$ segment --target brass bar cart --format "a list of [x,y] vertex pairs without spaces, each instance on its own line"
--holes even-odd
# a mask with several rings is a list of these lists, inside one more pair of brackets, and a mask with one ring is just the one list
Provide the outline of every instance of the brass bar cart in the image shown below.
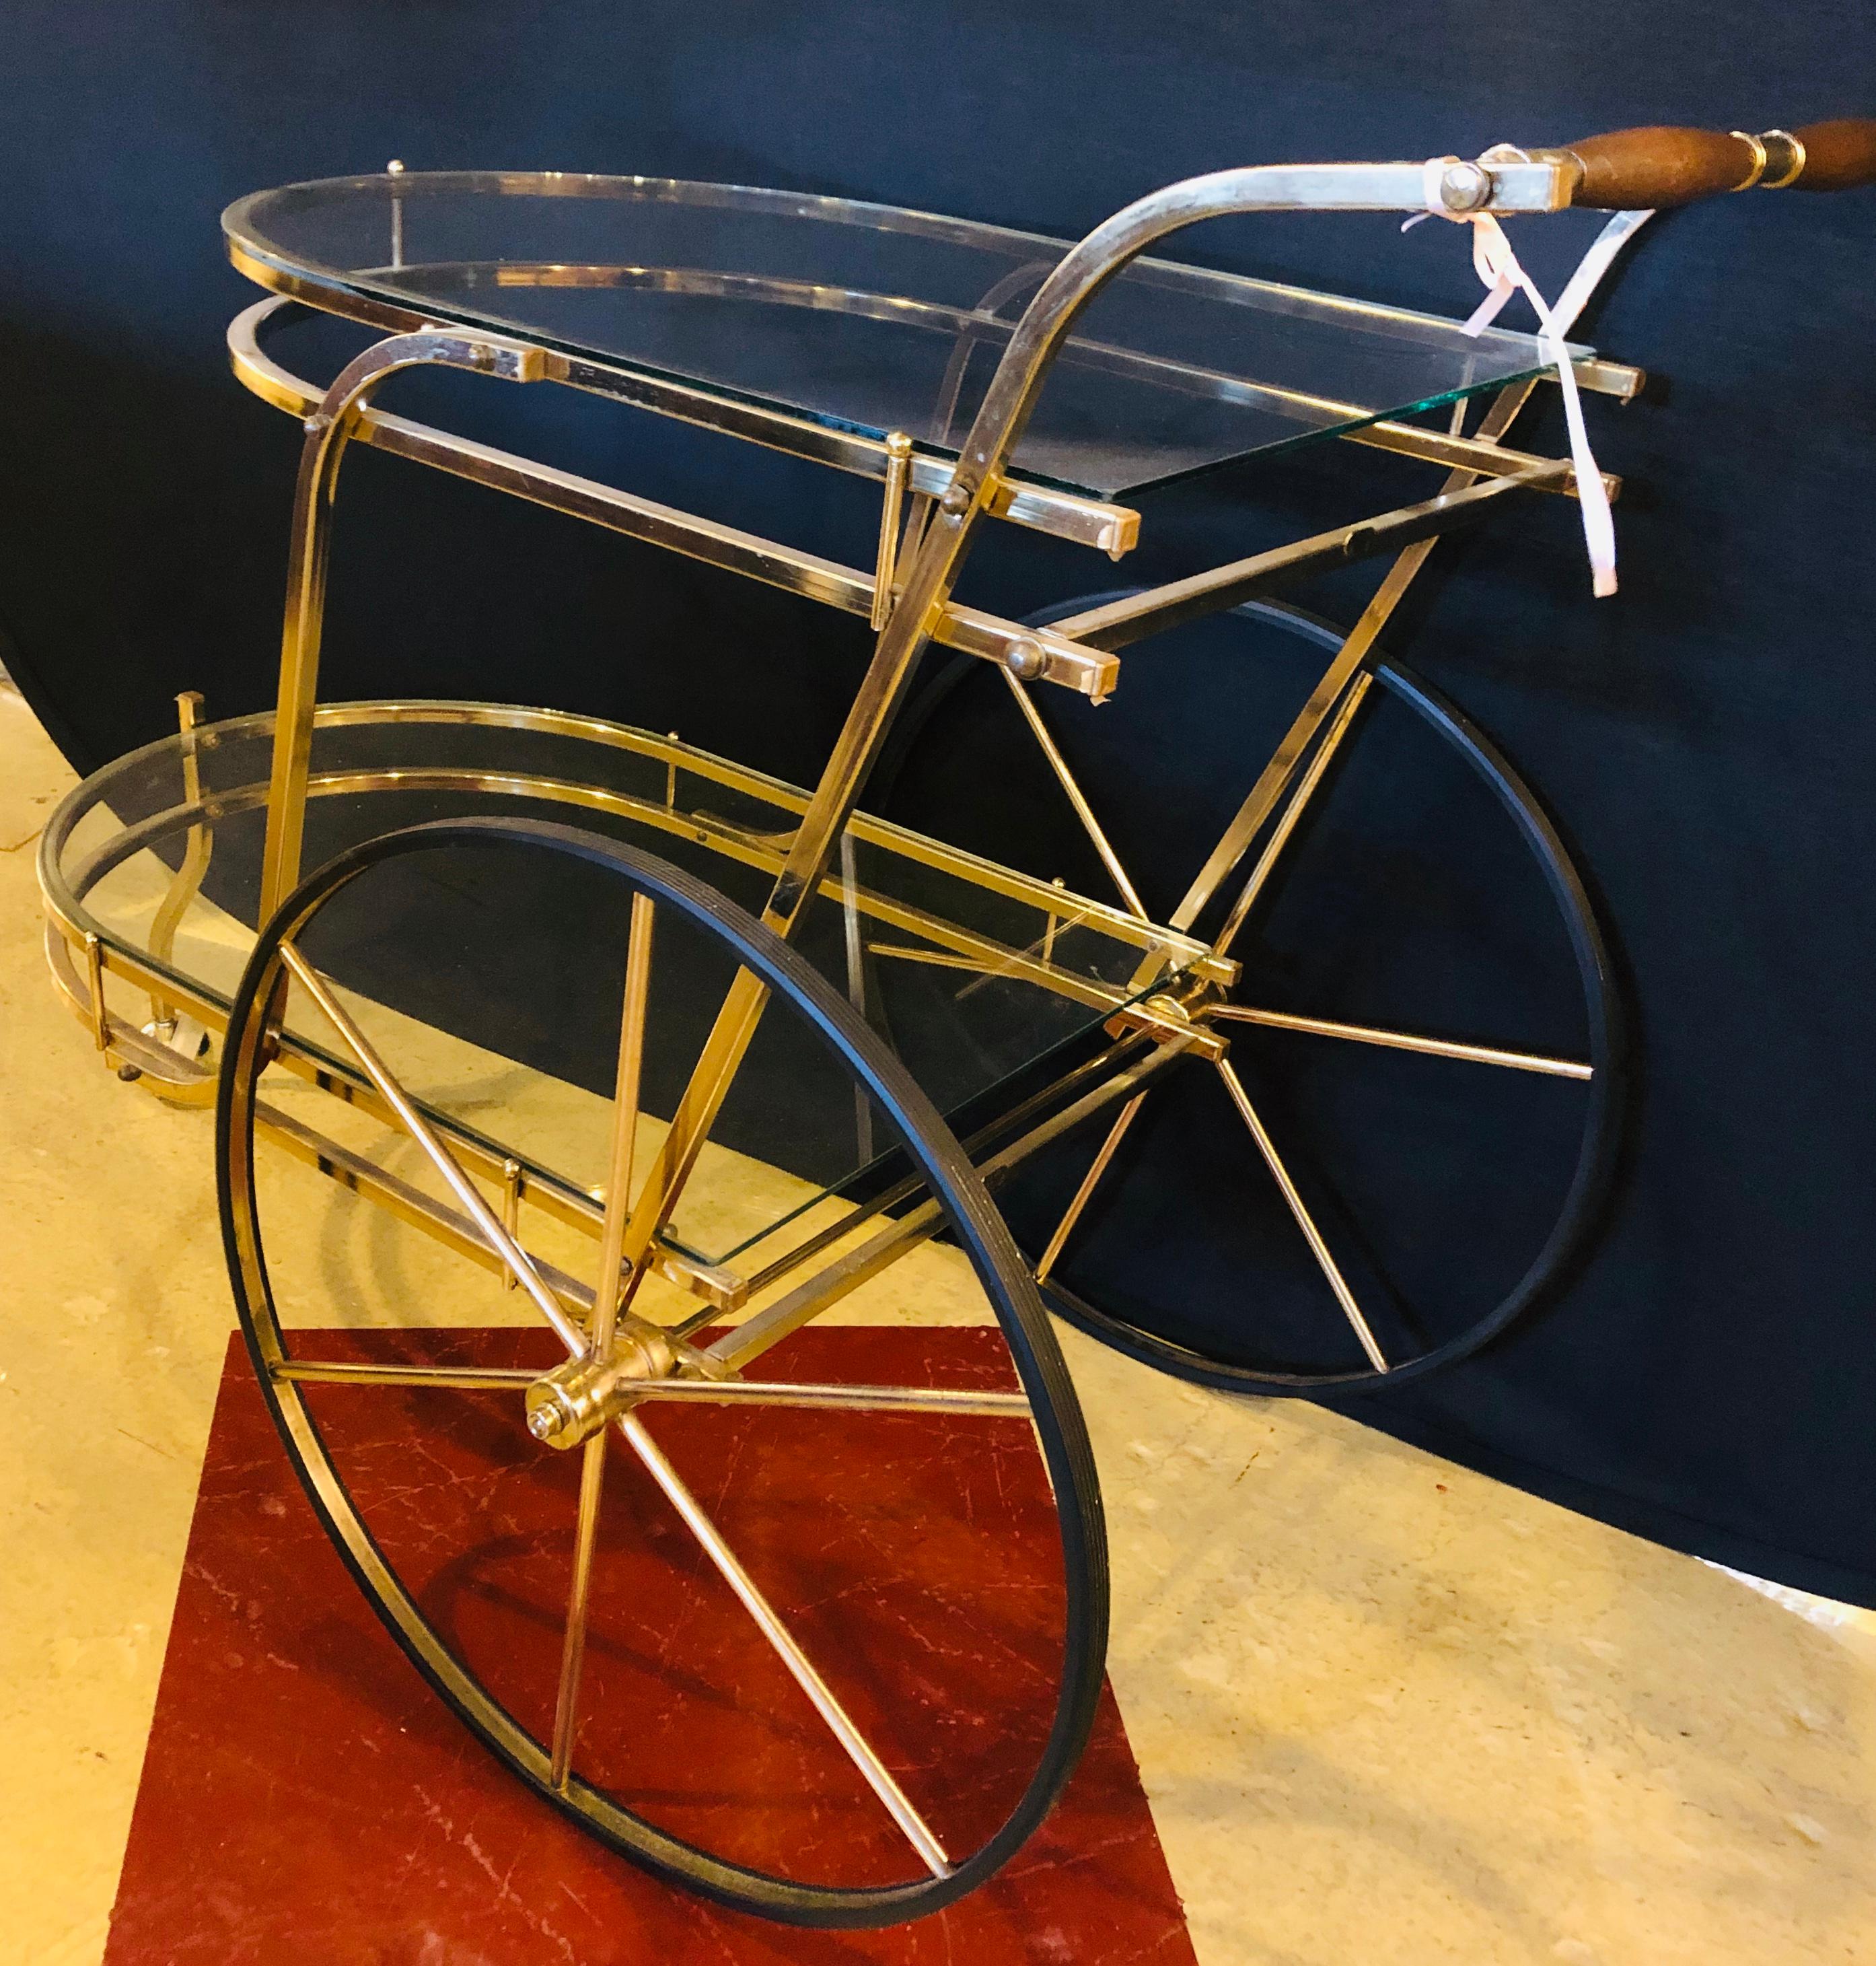
[[[734,1906],[809,1925],[876,1926],[935,1910],[996,1871],[1042,1819],[1078,1759],[1100,1690],[1108,1610],[1101,1503],[1084,1429],[1044,1306],[1167,1370],[1266,1394],[1400,1384],[1473,1352],[1537,1297],[1582,1242],[1604,1179],[1617,1110],[1620,1045],[1602,939],[1567,852],[1512,767],[1453,705],[1384,654],[1380,637],[1440,537],[1544,495],[1600,506],[1620,488],[1586,462],[1514,449],[1513,422],[1547,388],[1632,399],[1642,374],[1562,339],[1598,278],[1654,206],[1751,186],[1833,189],[1876,176],[1876,124],[1841,122],[1757,136],[1655,130],[1468,160],[1246,167],[1176,184],[1125,209],[1077,244],[841,198],[639,177],[387,171],[258,193],[224,216],[233,263],[267,292],[229,331],[240,382],[304,425],[275,712],[214,723],[185,698],[179,730],[79,786],[47,830],[40,865],[52,974],[108,1065],[172,1100],[217,1104],[222,1218],[235,1296],[262,1388],[315,1507],[378,1615],[446,1700],[519,1777],[614,1848]],[[352,446],[381,450],[862,618],[873,646],[819,780],[800,788],[677,736],[529,704],[320,699],[320,656],[337,491]],[[1257,926],[1379,702],[1472,776],[1553,907],[1577,1043],[1357,1020],[1273,994]],[[1542,1087],[1570,1149],[1534,1248],[1504,1289],[1447,1313],[1379,1305],[1239,1052],[1251,1036]],[[862,564],[848,565],[378,407],[386,384],[416,368],[569,388],[877,482],[880,521]],[[1476,227],[1578,206],[1615,214],[1543,336],[1480,327],[1150,257],[1185,227],[1246,212],[1432,214]],[[1127,727],[1125,649],[1205,622],[1259,633],[1308,668],[1223,827],[1170,906],[1153,901],[1069,727]],[[1319,1298],[1312,1335],[1264,1332],[1253,1277],[1229,1349],[1182,1327],[1176,1249],[1160,1308],[1102,1302],[1090,1243],[1170,1088],[1202,1083],[1265,1183]],[[958,598],[967,556],[994,522],[1124,559],[1154,490],[1221,466],[1331,442],[1433,468],[1414,500],[1147,589],[1111,588],[1017,620]],[[921,1522],[876,1533],[880,1578],[789,1597],[736,1508],[737,1473],[671,1445],[684,1416],[829,1427],[828,1520],[858,1521],[869,1440],[910,1442],[963,1481],[1040,1459],[1040,1476],[972,1553]],[[673,1748],[642,1678],[622,1703],[594,1650],[625,1479],[683,1542],[668,1598],[635,1606],[672,1685],[704,1674],[700,1605],[758,1642],[777,1693],[719,1685],[713,1732],[689,1736],[721,1794],[678,1806],[596,1765],[599,1709]],[[434,1285],[397,1265],[369,1333],[305,1329],[301,1288],[269,1256],[292,1225],[257,1139],[494,1277],[544,1349],[494,1356],[441,1342]],[[888,815],[955,703],[986,685],[1078,831],[1092,894]],[[973,1292],[999,1349],[977,1375],[944,1384],[790,1374],[787,1340],[890,1278]],[[436,1416],[491,1415],[487,1492],[448,1551],[375,1520],[342,1450],[348,1410],[399,1400],[414,1458]],[[563,1497],[565,1538],[496,1587],[475,1552],[530,1468]],[[323,386],[283,366],[276,337],[311,309],[376,337]],[[1382,578],[1346,632],[1269,598],[1303,578],[1374,559]],[[990,1193],[1044,1159],[1063,1172],[1044,1227],[1021,1249]],[[826,1604],[878,1598],[899,1623],[830,1626]],[[568,1050],[581,1020],[609,1032],[602,1069]],[[964,1615],[959,1579],[1003,1597]],[[921,1665],[865,1655],[865,1632]]]

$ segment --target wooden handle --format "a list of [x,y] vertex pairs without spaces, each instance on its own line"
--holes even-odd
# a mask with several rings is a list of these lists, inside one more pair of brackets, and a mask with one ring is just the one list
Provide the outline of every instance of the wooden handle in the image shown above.
[[1800,173],[1791,181],[1794,189],[1824,191],[1852,189],[1876,182],[1876,119],[1844,118],[1809,124],[1791,134],[1803,147],[1804,163]]
[[1796,132],[1768,131],[1758,137],[1686,127],[1656,127],[1630,129],[1582,140],[1566,147],[1582,169],[1572,204],[1601,210],[1672,207],[1761,184],[1775,189],[1842,189],[1876,182],[1876,120],[1846,118],[1807,125]]
[[1742,188],[1752,178],[1756,161],[1752,146],[1743,138],[1726,133],[1687,127],[1659,126],[1629,129],[1586,139],[1566,147],[1582,167],[1582,178],[1572,195],[1572,205],[1608,210],[1672,207]]

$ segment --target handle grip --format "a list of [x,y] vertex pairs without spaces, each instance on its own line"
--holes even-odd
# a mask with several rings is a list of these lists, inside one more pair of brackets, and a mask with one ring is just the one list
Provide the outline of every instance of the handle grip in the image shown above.
[[1876,182],[1876,119],[1842,118],[1810,124],[1794,132],[1771,130],[1759,136],[1675,127],[1644,127],[1590,137],[1567,146],[1561,153],[1581,167],[1571,201],[1575,205],[1607,210],[1670,207],[1752,187],[1836,191]]

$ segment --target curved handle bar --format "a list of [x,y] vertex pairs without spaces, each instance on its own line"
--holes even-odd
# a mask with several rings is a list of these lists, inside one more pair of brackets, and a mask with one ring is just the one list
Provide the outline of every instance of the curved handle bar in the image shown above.
[[1553,153],[1574,162],[1581,172],[1570,200],[1576,206],[1614,210],[1675,206],[1713,195],[1753,188],[1838,190],[1876,182],[1876,119],[1845,118],[1812,124],[1794,132],[1773,130],[1758,135],[1672,127],[1639,127],[1587,138]]

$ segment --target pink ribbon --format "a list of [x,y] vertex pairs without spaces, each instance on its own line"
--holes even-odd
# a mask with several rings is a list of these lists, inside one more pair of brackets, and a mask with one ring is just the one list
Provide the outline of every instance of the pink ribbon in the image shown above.
[[1594,594],[1604,598],[1617,591],[1616,553],[1613,521],[1606,488],[1588,442],[1577,383],[1563,337],[1621,243],[1605,236],[1591,247],[1553,308],[1549,307],[1517,257],[1501,224],[1490,212],[1453,212],[1445,207],[1440,195],[1443,173],[1458,158],[1430,159],[1425,165],[1424,193],[1427,211],[1407,221],[1404,230],[1432,215],[1472,226],[1474,269],[1488,292],[1462,327],[1475,337],[1491,322],[1516,292],[1524,292],[1539,322],[1539,340],[1556,366],[1562,397],[1577,492]]

